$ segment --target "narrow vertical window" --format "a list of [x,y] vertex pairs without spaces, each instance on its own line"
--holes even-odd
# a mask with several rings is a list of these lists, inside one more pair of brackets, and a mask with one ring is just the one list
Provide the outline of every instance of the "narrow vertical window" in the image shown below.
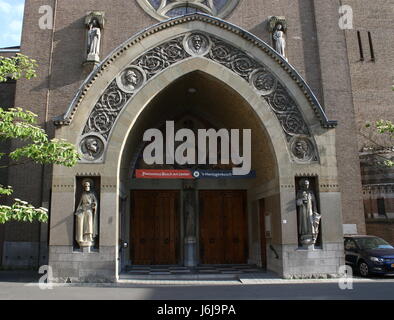
[[373,44],[371,32],[368,31],[368,36],[370,49],[371,61],[375,62],[375,56]]
[[364,61],[364,55],[362,43],[361,35],[360,31],[357,31],[358,42],[359,46],[360,60],[360,61]]

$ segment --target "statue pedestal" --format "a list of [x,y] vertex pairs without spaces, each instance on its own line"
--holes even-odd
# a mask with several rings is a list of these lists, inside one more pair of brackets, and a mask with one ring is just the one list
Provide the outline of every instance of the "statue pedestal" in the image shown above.
[[100,58],[98,54],[88,54],[87,59],[86,61],[89,62],[98,63],[100,62]]
[[83,253],[90,253],[91,251],[91,247],[89,246],[85,246],[87,247],[83,247],[81,248]]
[[99,61],[87,61],[83,63],[83,67],[85,72],[90,73],[99,65]]
[[90,241],[83,241],[79,242],[79,245],[83,253],[90,253],[93,246],[93,243]]
[[313,251],[315,250],[315,246],[314,244],[310,244],[308,245],[301,245],[303,246],[298,249],[298,250]]
[[197,266],[196,255],[196,238],[194,237],[186,237],[184,241],[184,266],[187,267],[195,267]]

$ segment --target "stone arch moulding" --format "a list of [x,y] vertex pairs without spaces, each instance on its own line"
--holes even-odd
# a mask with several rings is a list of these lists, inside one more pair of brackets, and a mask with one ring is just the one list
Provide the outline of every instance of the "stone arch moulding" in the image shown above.
[[[220,19],[203,14],[192,14],[168,20],[143,31],[127,41],[112,52],[84,82],[66,113],[54,120],[56,125],[71,125],[79,107],[86,99],[90,104],[84,107],[84,118],[79,119],[79,136],[77,142],[80,152],[84,154],[82,163],[101,163],[105,161],[105,151],[116,123],[125,108],[148,83],[170,68],[191,59],[205,59],[226,69],[243,81],[253,90],[254,94],[267,104],[280,125],[291,159],[297,163],[310,163],[319,161],[319,153],[312,127],[327,129],[335,127],[337,123],[328,119],[323,109],[306,83],[290,64],[266,43],[244,30]],[[95,87],[99,94],[92,93],[91,87]]]

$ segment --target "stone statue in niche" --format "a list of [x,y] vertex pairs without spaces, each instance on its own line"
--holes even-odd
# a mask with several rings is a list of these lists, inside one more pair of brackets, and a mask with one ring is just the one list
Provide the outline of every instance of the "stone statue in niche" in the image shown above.
[[86,62],[97,64],[100,60],[100,51],[102,34],[102,30],[104,26],[104,12],[90,12],[85,19],[85,24],[88,30],[87,33],[87,57]]
[[319,232],[319,228],[321,216],[317,211],[316,198],[312,190],[310,190],[310,181],[307,179],[302,179],[300,182],[300,189],[297,193],[296,201],[298,214],[298,233],[300,242],[304,246],[308,246],[315,245],[316,243]]
[[100,52],[101,32],[100,26],[97,18],[93,18],[90,24],[89,23],[88,38],[88,54],[87,61],[91,61],[98,62],[100,61],[100,55],[99,57]]
[[274,33],[273,32],[273,37],[275,45],[275,50],[283,57],[287,60],[285,49],[286,49],[286,42],[284,29],[283,25],[279,23],[276,27]]
[[286,54],[286,35],[288,27],[288,24],[285,17],[283,16],[272,16],[268,18],[268,27],[270,34],[271,32],[273,43],[273,47],[287,62],[288,60]]
[[90,179],[84,179],[82,182],[83,190],[80,201],[77,208],[75,213],[76,219],[76,225],[75,239],[79,245],[82,249],[86,248],[90,248],[94,246],[96,238],[98,234],[98,208],[99,206],[97,197],[95,193],[92,189],[93,185],[93,181]]

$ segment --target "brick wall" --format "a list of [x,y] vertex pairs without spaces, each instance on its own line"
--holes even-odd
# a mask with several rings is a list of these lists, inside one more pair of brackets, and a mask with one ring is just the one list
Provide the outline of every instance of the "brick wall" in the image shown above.
[[389,219],[391,220],[382,221],[370,220],[366,220],[367,234],[377,236],[382,238],[394,246],[394,219]]

